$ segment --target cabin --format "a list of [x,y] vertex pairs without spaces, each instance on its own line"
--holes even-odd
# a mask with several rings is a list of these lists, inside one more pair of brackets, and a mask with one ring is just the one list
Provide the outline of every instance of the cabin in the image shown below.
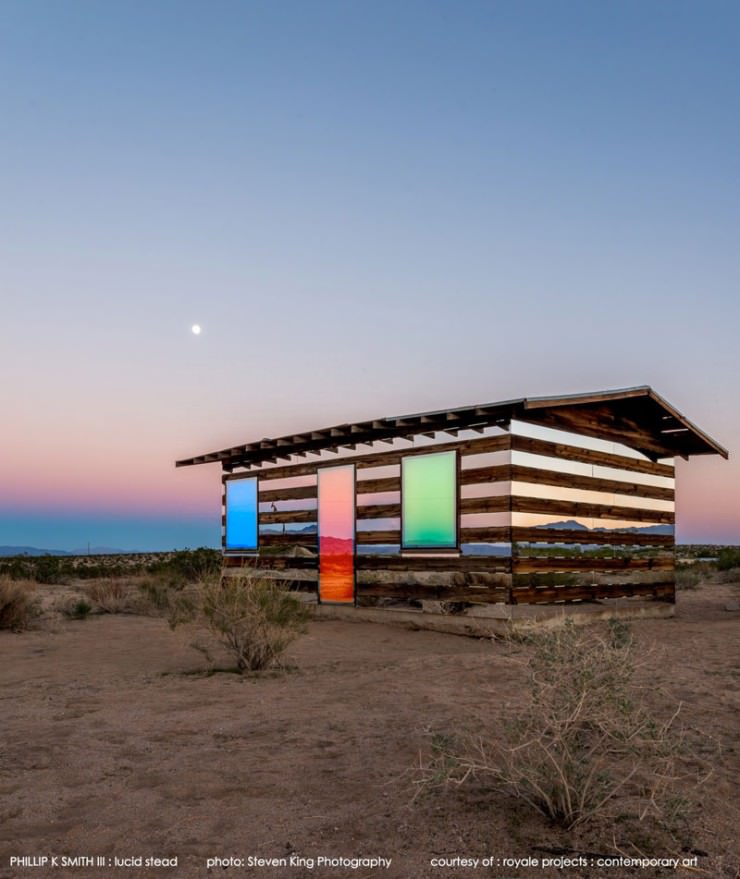
[[222,540],[224,575],[256,571],[304,593],[319,615],[388,620],[472,633],[556,620],[564,616],[671,615],[674,602],[675,458],[714,454],[727,458],[729,453],[648,386],[556,397],[525,398],[337,425],[283,437],[263,439],[175,462],[178,468],[217,462],[223,470]]

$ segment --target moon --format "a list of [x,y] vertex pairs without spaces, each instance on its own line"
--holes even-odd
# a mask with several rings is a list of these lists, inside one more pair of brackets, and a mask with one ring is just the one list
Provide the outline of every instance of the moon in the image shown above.
[[194,324],[191,328],[191,332],[196,336],[201,334],[201,326],[198,324]]

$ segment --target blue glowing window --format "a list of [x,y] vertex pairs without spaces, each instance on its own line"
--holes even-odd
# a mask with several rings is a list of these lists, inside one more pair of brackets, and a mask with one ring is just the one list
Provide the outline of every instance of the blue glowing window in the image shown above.
[[226,517],[225,546],[226,550],[256,550],[258,546],[258,496],[257,477],[226,481]]

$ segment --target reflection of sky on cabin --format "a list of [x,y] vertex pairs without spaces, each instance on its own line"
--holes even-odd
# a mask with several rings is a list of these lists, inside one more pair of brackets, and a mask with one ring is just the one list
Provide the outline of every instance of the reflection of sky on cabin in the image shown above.
[[[175,458],[332,424],[471,403],[649,383],[732,451],[740,434],[736,384],[740,369],[737,231],[740,213],[740,78],[736,77],[740,8],[731,4],[588,4],[427,2],[224,4],[215,15],[207,4],[52,4],[31,0],[4,5],[0,52],[3,113],[0,288],[2,292],[0,544],[29,543],[64,548],[90,540],[128,547],[217,543],[221,488],[217,465],[175,471]],[[740,461],[708,457],[678,462],[677,515],[679,540],[740,541]],[[118,539],[107,531],[113,516],[119,523]]]
[[355,517],[354,512],[355,498],[354,493],[355,471],[353,466],[339,466],[320,470],[318,481],[318,527],[320,539],[331,538],[345,540],[354,539]]

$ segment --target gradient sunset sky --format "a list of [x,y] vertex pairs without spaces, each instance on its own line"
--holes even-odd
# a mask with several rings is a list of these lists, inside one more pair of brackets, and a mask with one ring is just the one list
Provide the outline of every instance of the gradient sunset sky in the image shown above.
[[705,456],[678,463],[677,540],[740,543],[740,6],[735,2],[553,2],[449,0],[228,2],[53,0],[1,0],[0,5],[0,425],[0,544],[72,549],[91,544],[145,550],[219,544],[220,470],[214,465],[174,470],[175,459],[268,436],[355,420],[487,401],[649,384],[730,451],[730,461]]

